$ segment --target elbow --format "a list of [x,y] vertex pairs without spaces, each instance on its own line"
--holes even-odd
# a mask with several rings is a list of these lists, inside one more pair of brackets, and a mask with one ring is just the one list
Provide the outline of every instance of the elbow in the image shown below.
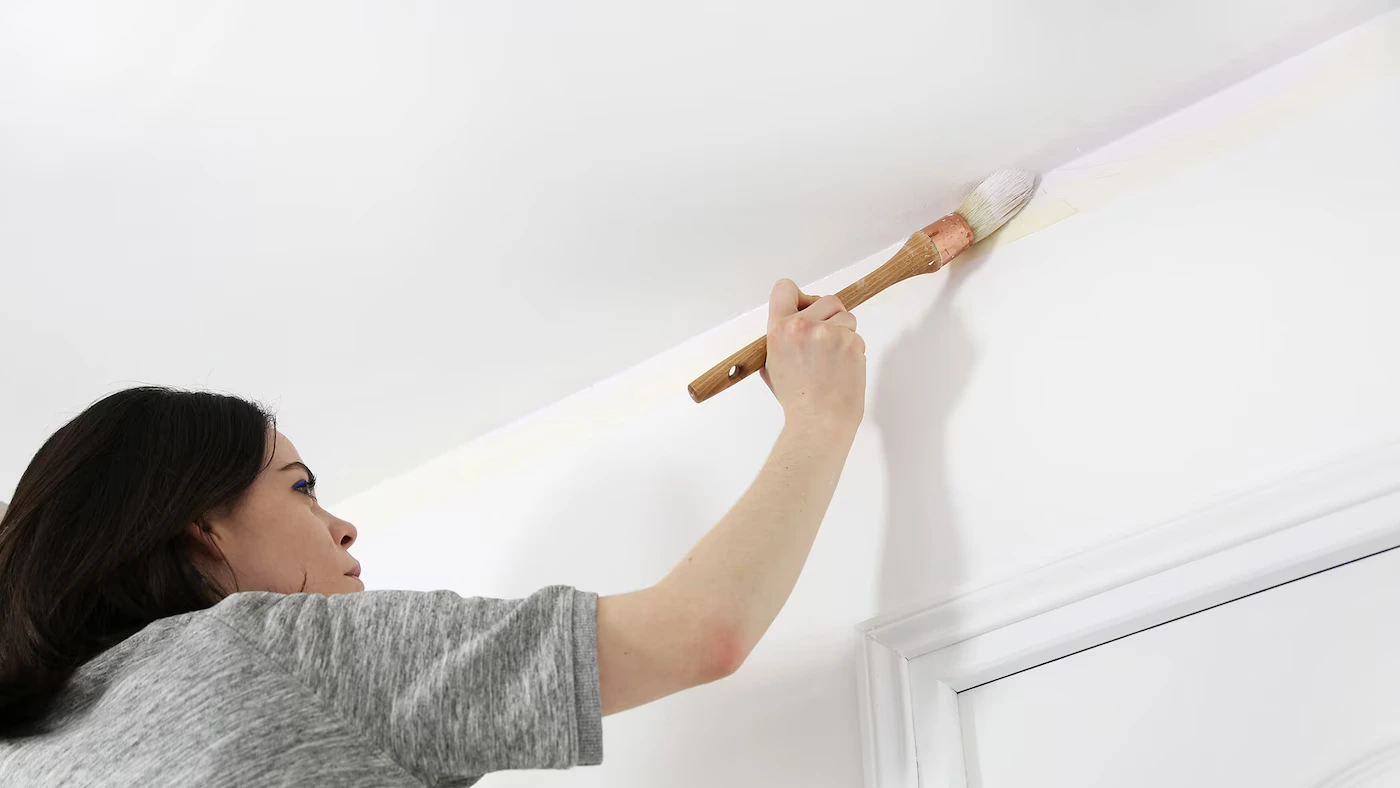
[[709,683],[732,675],[739,670],[751,651],[753,646],[744,635],[740,627],[727,621],[723,621],[703,628],[700,647],[696,651],[699,657],[697,669],[699,684]]

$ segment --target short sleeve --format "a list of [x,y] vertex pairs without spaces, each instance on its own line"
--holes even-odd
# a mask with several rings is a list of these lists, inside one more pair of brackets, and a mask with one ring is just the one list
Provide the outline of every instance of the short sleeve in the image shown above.
[[599,764],[602,759],[601,713],[596,644],[597,596],[556,585],[519,600],[465,598],[451,592],[368,591],[343,595],[244,593],[229,596],[211,611],[248,643],[306,687],[329,712],[351,721],[409,772],[429,783],[472,777],[499,770],[554,768]]

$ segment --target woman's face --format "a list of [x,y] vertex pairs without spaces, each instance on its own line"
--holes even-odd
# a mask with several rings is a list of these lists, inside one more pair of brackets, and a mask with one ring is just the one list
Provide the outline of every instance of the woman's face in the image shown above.
[[302,461],[294,445],[281,432],[269,431],[272,458],[239,503],[228,511],[205,518],[209,530],[202,535],[197,525],[192,525],[192,535],[207,547],[216,544],[228,566],[211,550],[207,550],[201,568],[229,589],[239,591],[307,592],[327,595],[365,590],[359,576],[360,566],[348,551],[358,535],[354,526],[324,510],[315,497],[314,477]]

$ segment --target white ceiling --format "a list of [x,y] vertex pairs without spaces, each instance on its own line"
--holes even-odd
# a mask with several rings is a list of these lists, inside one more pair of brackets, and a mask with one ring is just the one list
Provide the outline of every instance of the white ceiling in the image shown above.
[[812,280],[889,243],[953,205],[964,186],[998,166],[1046,168],[1395,4],[1384,0],[1188,0],[1155,4],[1092,0],[982,0],[978,2],[513,2],[75,2],[27,0],[0,5],[0,499],[6,497],[42,439],[97,396],[137,382],[210,387],[268,400],[334,497],[343,497],[624,368],[762,301],[775,277]]

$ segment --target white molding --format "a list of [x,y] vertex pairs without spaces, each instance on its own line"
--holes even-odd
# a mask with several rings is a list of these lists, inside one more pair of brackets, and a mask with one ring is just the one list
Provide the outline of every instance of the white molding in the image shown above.
[[1006,581],[921,609],[862,623],[861,699],[868,788],[962,788],[966,781],[956,692],[1388,548],[1400,546],[1400,444],[1392,444],[1245,495],[1229,498],[1207,508]]
[[[921,785],[927,788],[966,788],[967,783],[957,691],[944,682],[935,681],[930,684],[923,685],[926,689],[926,714],[920,715],[918,707],[911,705],[914,710],[914,723],[916,763]],[[916,690],[911,660],[908,686],[913,699]],[[937,753],[941,757],[918,760],[917,753]]]
[[866,786],[918,786],[911,695],[908,686],[908,661],[901,655],[868,637],[862,636],[858,653],[858,682],[865,782]]

